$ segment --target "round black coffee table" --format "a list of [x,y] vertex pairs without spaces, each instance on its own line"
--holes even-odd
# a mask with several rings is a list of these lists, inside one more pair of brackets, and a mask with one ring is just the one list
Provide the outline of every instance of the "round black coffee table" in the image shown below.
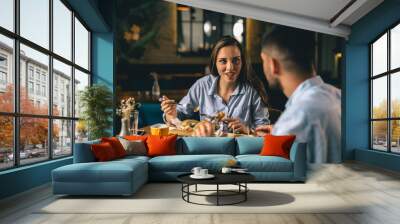
[[[249,190],[246,184],[255,180],[255,178],[253,175],[246,173],[231,173],[225,174],[219,173],[213,174],[215,177],[211,179],[194,179],[190,177],[191,173],[187,174],[178,175],[177,180],[182,183],[182,199],[187,202],[190,203],[202,205],[217,205],[217,206],[238,204],[247,200],[247,193]],[[216,197],[216,204],[207,204],[197,203],[190,200],[190,196]],[[241,196],[239,200],[229,203],[220,203],[221,197],[231,197],[234,196]],[[216,185],[216,190],[198,190],[196,185]],[[228,190],[220,189],[220,185],[234,185],[238,186],[237,190]],[[190,191],[190,186],[195,185],[195,191]],[[205,194],[210,192],[215,192],[215,194]]]

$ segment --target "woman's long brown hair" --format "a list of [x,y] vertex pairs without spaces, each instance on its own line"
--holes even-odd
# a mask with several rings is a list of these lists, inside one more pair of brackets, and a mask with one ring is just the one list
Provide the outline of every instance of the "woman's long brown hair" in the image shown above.
[[215,76],[219,76],[216,64],[217,56],[221,48],[228,46],[236,46],[240,50],[242,65],[238,80],[240,84],[248,84],[256,90],[260,96],[264,106],[268,106],[267,105],[268,100],[265,88],[262,82],[254,72],[251,65],[247,60],[242,47],[240,43],[234,38],[230,36],[224,36],[215,44],[212,50],[209,67],[212,75]]

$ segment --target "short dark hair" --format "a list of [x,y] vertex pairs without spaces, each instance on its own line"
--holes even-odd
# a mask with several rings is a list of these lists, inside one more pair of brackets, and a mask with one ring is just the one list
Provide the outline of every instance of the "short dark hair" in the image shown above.
[[268,52],[268,50],[277,51],[283,62],[282,62],[286,69],[298,72],[302,74],[311,74],[313,70],[314,65],[315,51],[315,35],[313,32],[287,27],[282,26],[278,26],[269,33],[265,33],[262,40],[262,51]]

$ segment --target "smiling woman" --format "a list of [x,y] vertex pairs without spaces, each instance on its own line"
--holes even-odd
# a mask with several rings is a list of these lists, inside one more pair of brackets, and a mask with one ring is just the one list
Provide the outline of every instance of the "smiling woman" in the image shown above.
[[[190,89],[187,95],[177,104],[172,100],[165,98],[161,104],[162,109],[165,113],[166,121],[170,122],[177,118],[181,120],[193,117],[195,108],[199,107],[200,119],[205,119],[209,116],[223,111],[226,116],[226,128],[234,129],[243,133],[248,133],[249,130],[263,124],[269,124],[268,115],[263,109],[266,102],[266,98],[264,90],[259,84],[257,77],[250,73],[247,64],[245,56],[241,44],[234,38],[229,36],[225,36],[215,44],[211,56],[210,65],[211,74],[199,79]],[[209,128],[203,127],[199,128],[200,132],[195,134],[202,135],[210,135],[214,131]]]

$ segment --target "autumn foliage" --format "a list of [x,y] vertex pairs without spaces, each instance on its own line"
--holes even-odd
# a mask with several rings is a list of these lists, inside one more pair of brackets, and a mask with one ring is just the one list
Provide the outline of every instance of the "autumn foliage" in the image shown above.
[[[387,121],[378,121],[374,123],[372,127],[373,127],[374,138],[385,139],[386,139],[387,133]],[[381,103],[377,106],[373,107],[373,118],[386,118],[388,117],[387,106],[387,102],[386,100],[379,102]],[[391,125],[392,141],[397,141],[400,137],[400,126],[399,122],[393,121],[392,121]],[[391,113],[391,117],[396,117],[396,118],[400,117],[400,102],[397,98],[392,101],[391,107],[392,109]]]
[[[33,145],[40,144],[44,145],[47,141],[48,137],[48,118],[43,118],[21,117],[20,120],[20,148],[24,149],[26,145]],[[48,108],[47,104],[34,105],[34,103],[30,100],[25,88],[21,87],[20,90],[20,108],[21,114],[48,115]],[[13,148],[13,116],[0,116],[0,148]],[[14,102],[13,89],[13,85],[8,85],[5,93],[0,93],[0,111],[5,112],[13,112]],[[53,127],[53,138],[58,137],[59,133],[59,128],[55,124]],[[58,114],[58,111],[55,112]]]

